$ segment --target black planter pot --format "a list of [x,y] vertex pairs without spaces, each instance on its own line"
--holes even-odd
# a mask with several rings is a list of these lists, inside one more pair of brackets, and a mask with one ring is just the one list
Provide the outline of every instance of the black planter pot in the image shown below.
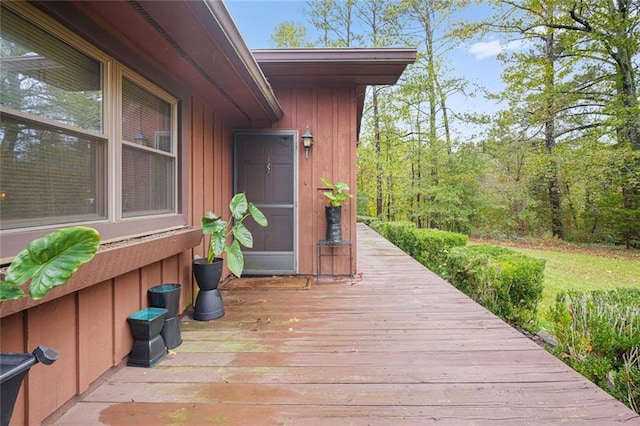
[[162,284],[149,288],[148,293],[149,306],[154,307],[167,309],[167,313],[161,333],[160,333],[163,338],[168,349],[173,349],[179,346],[182,342],[178,314],[180,301],[181,285],[176,283]]
[[210,265],[204,257],[199,259],[194,259],[192,264],[196,283],[200,289],[196,298],[193,316],[194,320],[205,321],[216,319],[224,316],[224,309],[223,302],[220,291],[217,288],[221,278],[223,262],[223,258],[216,258]]
[[200,290],[206,291],[210,290],[217,289],[222,274],[223,260],[222,258],[214,258],[213,263],[208,263],[206,258],[200,258],[198,259],[194,259],[192,265],[195,278]]
[[0,354],[0,426],[6,426],[9,424],[20,388],[23,380],[31,367],[39,362],[45,365],[51,365],[58,357],[58,352],[53,349],[43,346],[39,346],[31,353],[4,353]]
[[341,206],[333,207],[335,206],[325,206],[325,213],[327,225],[326,232],[326,240],[334,242],[342,241],[341,228]]

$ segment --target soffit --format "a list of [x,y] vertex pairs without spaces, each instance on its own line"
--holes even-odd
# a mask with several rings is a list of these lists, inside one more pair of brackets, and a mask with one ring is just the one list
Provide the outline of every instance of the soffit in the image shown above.
[[262,49],[252,50],[253,55],[271,85],[275,87],[339,86],[344,85],[391,85],[396,83],[408,65],[415,62],[417,53],[416,49],[412,48],[308,48],[306,49]]
[[71,27],[115,57],[120,57],[123,52],[128,52],[128,65],[140,72],[140,63],[150,64],[158,73],[165,74],[212,104],[226,115],[246,121],[274,121],[282,117],[282,110],[265,78],[242,39],[226,8],[222,2],[210,0],[186,1],[119,1],[38,2],[38,6]]

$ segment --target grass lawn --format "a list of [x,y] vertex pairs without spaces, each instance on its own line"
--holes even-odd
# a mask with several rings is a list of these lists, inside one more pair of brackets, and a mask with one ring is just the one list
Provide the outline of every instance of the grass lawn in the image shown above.
[[578,290],[582,291],[601,290],[608,290],[621,287],[635,287],[640,288],[640,255],[636,252],[622,254],[603,250],[591,252],[569,251],[559,248],[510,247],[532,257],[546,260],[545,277],[545,284],[542,301],[539,305],[539,312],[544,314],[549,306],[553,304],[556,294],[565,290]]

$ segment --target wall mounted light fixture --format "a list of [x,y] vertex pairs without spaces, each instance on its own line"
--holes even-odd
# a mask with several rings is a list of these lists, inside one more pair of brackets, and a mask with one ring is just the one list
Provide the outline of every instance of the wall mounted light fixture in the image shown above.
[[308,155],[311,148],[313,144],[313,137],[311,133],[310,132],[308,124],[303,135],[302,136],[302,143],[305,150],[305,159],[308,159]]

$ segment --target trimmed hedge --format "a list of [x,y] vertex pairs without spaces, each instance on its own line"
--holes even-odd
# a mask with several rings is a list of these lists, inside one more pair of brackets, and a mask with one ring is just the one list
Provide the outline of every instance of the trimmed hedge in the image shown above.
[[363,223],[367,225],[371,225],[374,222],[376,222],[380,220],[376,217],[368,216],[357,215],[357,222],[359,222]]
[[531,330],[535,329],[537,305],[542,296],[545,262],[544,260],[535,259],[507,248],[484,244],[454,248],[448,255],[446,261],[446,272],[445,276],[449,282],[476,301],[507,322]]
[[433,229],[418,229],[414,223],[405,221],[395,222],[373,222],[370,226],[384,237],[432,271],[445,277],[449,282],[507,322],[528,329],[535,328],[537,321],[536,317],[537,305],[542,295],[545,261],[532,258],[507,248],[489,245],[478,245],[466,246],[468,237],[464,235]]
[[593,382],[635,411],[640,413],[640,288],[621,288],[609,291],[597,291],[586,293],[574,291],[557,294],[555,304],[549,309],[549,318],[558,344],[554,350],[555,355]]
[[406,221],[397,221],[395,222],[380,222],[372,224],[373,229],[425,266],[435,273],[442,274],[446,257],[449,250],[454,247],[466,245],[468,237],[466,235],[433,229],[417,229],[415,223]]

